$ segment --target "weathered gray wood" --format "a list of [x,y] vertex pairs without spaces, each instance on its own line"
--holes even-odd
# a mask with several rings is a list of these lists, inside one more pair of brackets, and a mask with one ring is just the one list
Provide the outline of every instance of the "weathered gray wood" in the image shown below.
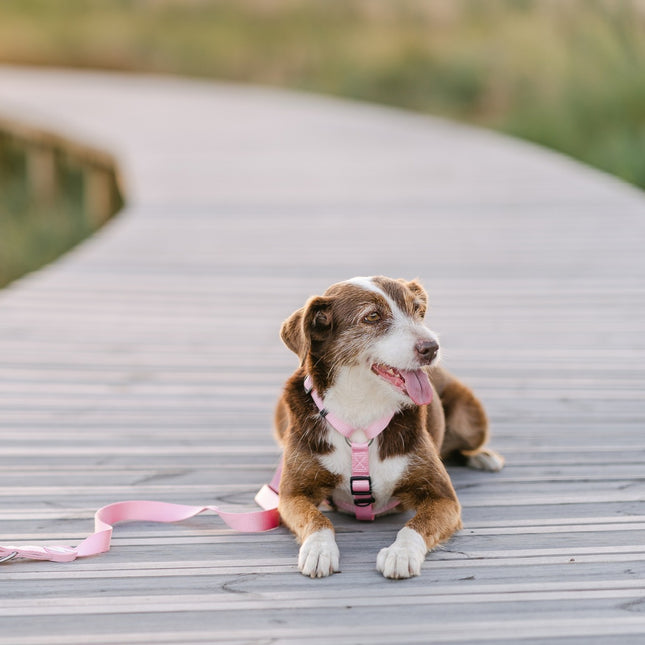
[[441,333],[445,359],[484,398],[493,426],[493,444],[509,460],[505,472],[489,474],[450,468],[463,506],[465,529],[426,560],[421,578],[395,583],[374,571],[376,552],[392,540],[403,518],[390,516],[368,526],[336,516],[343,573],[317,582],[296,573],[296,544],[285,529],[261,535],[232,533],[213,515],[170,527],[144,523],[118,527],[110,553],[65,565],[27,561],[0,566],[0,645],[123,643],[425,643],[429,642],[636,643],[645,638],[645,394],[645,199],[640,192],[555,154],[482,131],[382,108],[262,89],[120,75],[28,70],[0,67],[0,112],[9,124],[17,119],[117,158],[130,204],[119,217],[71,254],[0,293],[0,541],[79,541],[91,528],[94,509],[123,497],[147,497],[194,504],[215,502],[250,509],[256,488],[269,479],[279,454],[270,432],[273,402],[296,361],[277,339],[280,322],[309,296],[337,280],[376,273],[422,278],[431,293],[430,325]]

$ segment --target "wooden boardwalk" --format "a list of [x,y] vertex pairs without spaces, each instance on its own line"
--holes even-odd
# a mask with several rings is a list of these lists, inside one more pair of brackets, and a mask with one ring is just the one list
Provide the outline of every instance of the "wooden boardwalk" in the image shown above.
[[296,545],[286,529],[251,535],[231,532],[213,515],[176,525],[131,524],[118,527],[110,553],[68,564],[20,562],[0,566],[0,645],[131,643],[252,643],[365,644],[510,642],[590,644],[645,643],[645,198],[641,192],[554,154],[482,131],[382,108],[276,91],[157,78],[0,68],[0,112],[107,150],[121,162],[128,202],[126,209],[95,237],[59,261],[0,292],[0,542],[52,540],[75,544],[91,530],[93,510],[114,500],[138,498],[250,508],[255,491],[269,479],[279,455],[270,430],[273,402],[296,360],[278,341],[279,323],[310,295],[345,277],[375,274],[422,278],[432,297],[431,326],[441,333],[446,364],[475,388],[487,406],[493,424],[493,446],[507,457],[507,468],[498,475],[450,469],[464,509],[465,530],[426,559],[421,578],[387,581],[374,568],[377,549],[391,542],[402,518],[387,518],[369,525],[337,517],[342,573],[323,580],[309,580],[296,572]]

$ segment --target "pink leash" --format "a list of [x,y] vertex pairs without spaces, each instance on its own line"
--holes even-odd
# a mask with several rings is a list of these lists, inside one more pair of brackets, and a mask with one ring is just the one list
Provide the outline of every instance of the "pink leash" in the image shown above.
[[114,503],[100,508],[95,515],[95,532],[84,540],[76,547],[53,545],[46,546],[30,545],[0,545],[0,563],[16,558],[60,562],[70,562],[77,558],[95,555],[109,550],[114,524],[129,521],[146,521],[166,523],[179,522],[193,517],[207,510],[217,513],[229,527],[239,531],[250,532],[266,531],[277,527],[281,521],[276,506],[264,510],[238,513],[223,511],[215,506],[191,506],[151,501],[126,501]]

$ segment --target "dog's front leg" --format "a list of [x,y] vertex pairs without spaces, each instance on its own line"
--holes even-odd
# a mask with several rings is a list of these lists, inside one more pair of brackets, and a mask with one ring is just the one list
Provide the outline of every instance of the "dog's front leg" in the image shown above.
[[377,568],[385,577],[397,579],[415,576],[420,574],[422,564],[428,551],[450,536],[461,527],[460,512],[459,504],[456,499],[446,498],[425,500],[418,508],[416,515],[398,533],[395,542],[390,546],[381,550],[377,558]]
[[427,552],[449,537],[461,528],[461,509],[448,475],[440,464],[435,462],[435,479],[425,479],[426,486],[419,486],[415,489],[409,488],[407,492],[401,490],[400,499],[406,499],[406,507],[416,507],[416,514],[398,533],[394,542],[388,547],[381,549],[376,560],[376,568],[387,578],[408,578],[419,575]]
[[283,522],[293,531],[301,546],[299,552],[298,567],[302,574],[313,578],[320,577],[325,577],[340,570],[340,563],[339,550],[335,540],[335,534],[333,526],[329,519],[324,516],[310,499],[302,495],[281,495],[278,509]]

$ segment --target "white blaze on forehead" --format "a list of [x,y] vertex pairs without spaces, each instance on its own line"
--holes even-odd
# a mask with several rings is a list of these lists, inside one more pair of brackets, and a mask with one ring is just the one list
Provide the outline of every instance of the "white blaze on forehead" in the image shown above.
[[365,277],[360,276],[352,278],[345,282],[362,288],[366,290],[379,293],[383,293],[381,289],[374,283],[372,277]]
[[393,314],[398,313],[404,315],[396,304],[379,286],[375,284],[372,277],[354,277],[346,282],[370,292],[376,293],[383,297],[389,306]]

